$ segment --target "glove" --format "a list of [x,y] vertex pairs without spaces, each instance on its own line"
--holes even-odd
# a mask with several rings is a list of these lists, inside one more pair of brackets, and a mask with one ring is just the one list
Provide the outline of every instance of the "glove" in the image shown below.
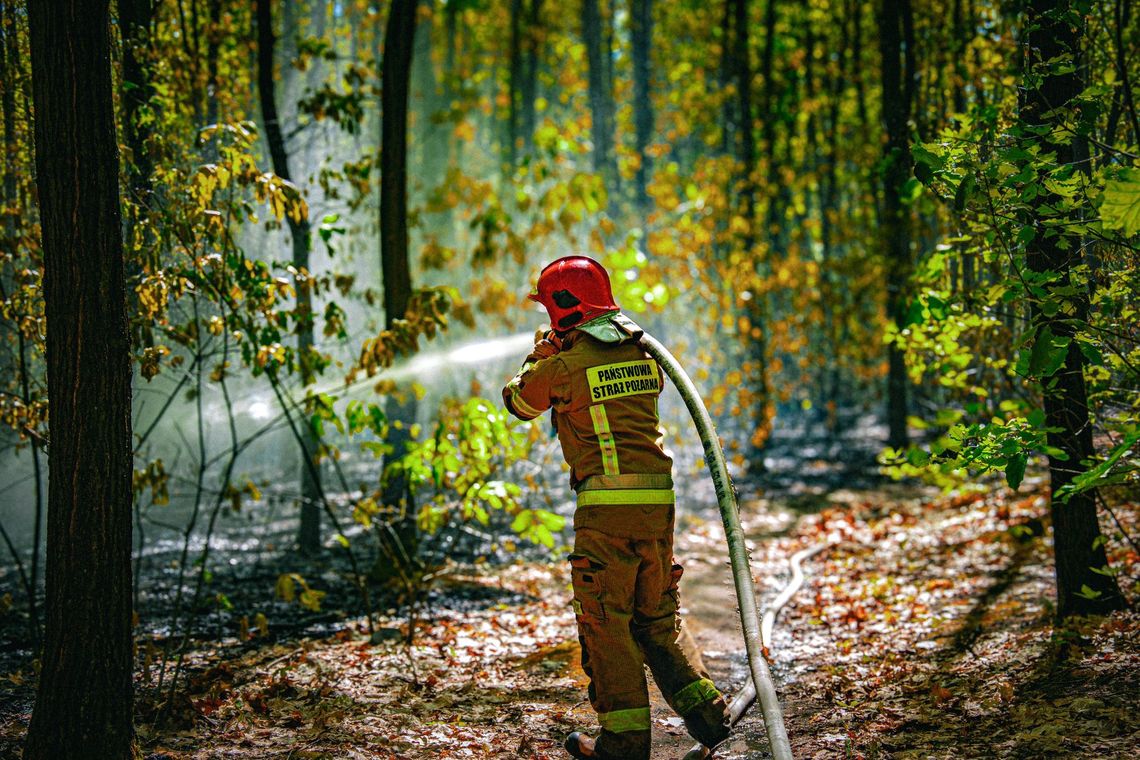
[[549,357],[559,353],[562,347],[562,341],[554,331],[544,331],[540,329],[535,332],[535,346],[528,358],[540,359]]

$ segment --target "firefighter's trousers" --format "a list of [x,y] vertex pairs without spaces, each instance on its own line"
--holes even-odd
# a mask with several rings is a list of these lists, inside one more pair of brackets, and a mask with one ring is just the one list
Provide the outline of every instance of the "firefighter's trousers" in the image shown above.
[[644,665],[648,665],[657,684],[668,703],[680,716],[694,715],[720,696],[704,667],[702,659],[678,612],[678,582],[683,570],[673,559],[673,504],[595,506],[584,510],[580,499],[579,510],[575,517],[575,547],[571,559],[574,602],[584,670],[589,679],[589,696],[602,728],[595,747],[599,757],[629,760],[648,760],[650,751],[650,709]]

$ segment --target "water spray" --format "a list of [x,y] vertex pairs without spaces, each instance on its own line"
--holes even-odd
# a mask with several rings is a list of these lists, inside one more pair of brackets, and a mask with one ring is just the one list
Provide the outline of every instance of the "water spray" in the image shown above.
[[[792,760],[791,748],[783,720],[782,709],[763,653],[762,628],[743,530],[741,524],[734,490],[727,469],[722,449],[710,416],[692,381],[673,355],[659,341],[644,333],[639,341],[644,350],[654,358],[677,388],[697,428],[716,493],[726,536],[751,677],[749,682],[733,700],[730,706],[731,720],[734,725],[758,696],[765,726],[773,756],[777,760]],[[686,759],[707,757],[707,749],[700,747],[685,755]]]

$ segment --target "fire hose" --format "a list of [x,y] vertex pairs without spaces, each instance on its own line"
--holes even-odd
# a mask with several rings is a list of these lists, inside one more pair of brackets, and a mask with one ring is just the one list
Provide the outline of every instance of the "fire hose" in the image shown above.
[[[758,694],[764,723],[773,756],[777,760],[791,760],[793,756],[783,719],[782,708],[763,652],[762,623],[757,604],[744,534],[741,524],[734,490],[728,474],[722,449],[710,416],[691,379],[670,352],[659,341],[644,333],[640,342],[645,351],[654,358],[677,388],[697,428],[716,493],[726,537],[751,678],[749,683],[734,699],[730,708],[733,723],[737,722]],[[708,750],[700,746],[686,755],[686,759],[706,757]]]

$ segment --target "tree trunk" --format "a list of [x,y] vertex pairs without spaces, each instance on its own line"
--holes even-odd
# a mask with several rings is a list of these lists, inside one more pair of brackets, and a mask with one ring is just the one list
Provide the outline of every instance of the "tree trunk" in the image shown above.
[[[1039,77],[1039,86],[1024,89],[1018,118],[1025,127],[1047,127],[1031,138],[1041,146],[1041,155],[1056,153],[1056,165],[1088,168],[1088,155],[1082,140],[1060,143],[1053,140],[1064,117],[1055,113],[1067,109],[1082,90],[1080,55],[1081,29],[1070,24],[1070,19],[1079,23],[1080,15],[1068,0],[1031,0],[1026,5],[1024,80],[1030,82]],[[1057,614],[1061,619],[1074,615],[1101,614],[1123,608],[1124,602],[1114,577],[1094,571],[1107,567],[1107,557],[1101,541],[1093,492],[1084,492],[1063,503],[1054,498],[1051,505],[1058,601]],[[1051,490],[1055,493],[1087,469],[1084,462],[1094,453],[1084,373],[1084,357],[1075,340],[1070,342],[1063,366],[1053,376],[1042,378],[1049,446],[1064,454],[1049,457]],[[1061,276],[1052,287],[1070,289],[1072,269],[1081,263],[1080,238],[1056,233],[1056,228],[1043,227],[1027,251],[1027,264],[1035,272],[1054,272]],[[1032,304],[1032,321],[1040,341],[1046,329],[1056,337],[1073,338],[1073,322],[1086,322],[1088,305],[1083,289],[1076,286],[1065,299],[1070,307],[1047,313],[1036,299]],[[1035,215],[1041,218],[1057,217],[1056,208],[1064,208],[1064,200],[1044,191],[1035,200]],[[1057,60],[1073,60],[1072,71],[1058,74]]]
[[[284,180],[292,181],[285,144],[277,112],[274,78],[274,56],[275,40],[272,15],[272,0],[257,0],[258,66],[258,91],[267,141],[274,173]],[[312,295],[306,272],[310,269],[311,229],[307,218],[296,220],[286,215],[292,241],[292,264],[299,273],[295,280],[298,320],[297,327],[297,359],[303,384],[308,385],[314,380],[312,358],[314,341],[313,330]],[[321,542],[320,516],[323,502],[317,457],[319,443],[310,425],[305,424],[301,426],[302,443],[300,476],[301,482],[301,512],[297,546],[303,554],[312,555],[320,552]]]
[[763,99],[760,105],[763,120],[762,135],[768,164],[766,193],[769,199],[766,214],[766,233],[774,238],[782,234],[783,225],[778,223],[778,217],[784,204],[776,200],[782,197],[778,168],[775,127],[777,122],[776,89],[774,78],[774,52],[776,32],[776,16],[777,0],[767,0],[764,19],[765,39],[761,62],[761,76],[763,83]]
[[[908,123],[913,95],[912,72],[902,61],[913,61],[913,51],[904,50],[903,28],[910,13],[910,0],[882,0],[879,29],[880,35],[882,94],[882,118],[885,134],[883,179],[884,210],[882,222],[884,249],[887,271],[887,315],[901,329],[904,325],[907,309],[906,285],[911,269],[910,243],[910,211],[901,199],[901,191],[911,174],[912,166],[909,143]],[[905,447],[908,442],[907,419],[908,380],[902,351],[893,343],[888,349],[887,416],[890,447]]]
[[636,152],[640,160],[635,176],[635,199],[642,212],[649,207],[648,184],[652,169],[652,160],[648,153],[654,126],[654,114],[650,97],[652,33],[652,0],[630,0],[630,26],[633,72],[633,102]]
[[592,122],[593,152],[593,169],[603,177],[607,190],[612,193],[617,185],[617,171],[614,159],[614,135],[613,96],[607,76],[607,65],[604,59],[613,53],[603,46],[602,20],[599,7],[599,0],[582,0],[581,25],[582,37],[587,53],[589,94]]
[[27,760],[70,758],[131,758],[133,740],[131,606],[131,514],[132,492],[131,373],[119,200],[119,165],[113,107],[107,0],[39,0],[28,4],[32,62],[37,181],[45,267],[43,287],[47,325],[47,359],[50,424],[48,551],[46,579],[46,639],[37,696],[24,754]]
[[[218,73],[220,40],[222,35],[221,22],[222,0],[208,0],[208,17],[206,33],[207,46],[206,57],[207,70],[206,93],[207,100],[206,111],[206,124],[213,124],[217,122],[219,117],[218,102],[218,90],[224,85],[219,79]],[[216,151],[216,141],[211,141],[210,149]]]
[[526,53],[521,95],[522,135],[525,155],[533,154],[533,139],[537,124],[536,103],[538,88],[538,67],[542,42],[541,21],[542,0],[530,0],[526,39]]
[[[380,227],[385,323],[388,328],[405,316],[411,292],[407,220],[407,122],[412,51],[416,20],[416,0],[393,0],[386,30],[383,61]],[[387,483],[382,499],[387,508],[403,510],[404,519],[400,521],[399,534],[410,557],[415,540],[415,523],[405,478],[394,478]],[[392,446],[393,454],[385,458],[385,466],[394,458],[402,456],[409,437],[409,428],[415,414],[414,400],[402,404],[393,396],[388,396],[386,411],[392,426],[387,443]]]
[[522,12],[523,4],[522,0],[511,0],[510,11],[509,71],[508,78],[507,161],[512,172],[517,162],[520,133],[519,123],[523,66],[521,35]]
[[[721,53],[718,70],[718,84],[721,92],[725,92],[735,76],[734,61],[733,34],[734,0],[725,0],[721,23]],[[736,114],[736,105],[732,98],[724,97],[722,105],[722,129],[721,150],[723,155],[732,155],[739,130],[738,118]]]

